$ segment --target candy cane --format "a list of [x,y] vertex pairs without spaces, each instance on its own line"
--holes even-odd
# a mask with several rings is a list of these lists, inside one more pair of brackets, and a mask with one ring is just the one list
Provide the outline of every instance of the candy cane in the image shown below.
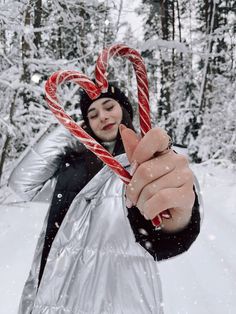
[[94,153],[106,164],[111,167],[114,172],[120,177],[125,184],[127,184],[130,182],[131,176],[127,170],[125,170],[121,164],[100,144],[96,141],[66,113],[60,105],[56,94],[58,86],[62,84],[69,81],[73,81],[79,85],[87,92],[89,96],[93,99],[97,98],[101,93],[100,88],[95,85],[87,76],[77,71],[58,71],[53,74],[47,81],[45,85],[46,97],[49,107],[59,121],[76,137],[90,150]]
[[[95,73],[95,77],[97,85],[101,88],[102,92],[106,92],[108,88],[107,71],[109,59],[115,56],[119,56],[127,58],[133,65],[136,76],[138,91],[138,103],[140,124],[141,136],[144,136],[151,128],[150,112],[149,99],[149,92],[147,74],[145,65],[141,56],[137,51],[123,44],[115,44],[111,46],[106,48],[105,48],[99,56],[96,63]],[[171,216],[169,211],[165,209],[161,214],[156,216],[152,221],[155,226],[160,225],[161,221],[161,217],[169,219]]]
[[[115,56],[121,56],[126,57],[133,63],[138,84],[138,88],[139,110],[141,134],[144,135],[151,127],[147,76],[145,67],[141,57],[138,52],[124,45],[114,45],[109,48],[105,49],[99,57],[96,65],[95,74],[97,85],[92,82],[87,76],[77,71],[59,71],[54,73],[47,81],[45,87],[46,97],[49,107],[59,121],[90,150],[93,152],[118,175],[125,184],[129,183],[132,177],[114,157],[98,143],[65,112],[60,105],[56,94],[58,86],[66,82],[71,81],[76,83],[85,90],[91,99],[96,99],[101,93],[106,91],[108,87],[108,82],[105,75],[109,58]],[[156,216],[152,221],[153,225],[158,226],[161,224],[161,217],[166,218],[170,218],[169,211],[163,211],[161,214]]]
[[144,136],[151,128],[150,114],[148,85],[147,74],[145,66],[141,56],[137,51],[125,45],[121,44],[116,44],[104,49],[102,53],[98,57],[95,70],[95,76],[97,84],[102,90],[104,93],[108,87],[108,83],[106,75],[108,64],[109,59],[115,56],[119,56],[124,57],[130,60],[133,65],[135,72],[137,81],[138,93],[139,114],[141,135]]

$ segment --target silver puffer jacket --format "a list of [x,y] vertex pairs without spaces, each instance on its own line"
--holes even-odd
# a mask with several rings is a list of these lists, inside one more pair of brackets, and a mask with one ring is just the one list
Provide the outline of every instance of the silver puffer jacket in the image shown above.
[[[47,221],[46,217],[42,231],[40,235],[28,280],[25,285],[19,308],[19,314],[98,314],[104,313],[117,314],[125,313],[130,314],[163,313],[161,287],[157,264],[149,253],[136,242],[128,220],[124,199],[124,184],[108,167],[104,167],[85,187],[76,197],[72,203],[53,242],[38,291],[38,275]],[[81,144],[62,127],[58,127],[52,132],[43,136],[36,145],[27,152],[13,172],[8,185],[26,200],[47,198],[45,185],[53,176],[58,168],[61,156],[65,153],[65,148],[69,146],[76,150],[81,149]],[[115,157],[127,168],[128,162],[125,154]]]

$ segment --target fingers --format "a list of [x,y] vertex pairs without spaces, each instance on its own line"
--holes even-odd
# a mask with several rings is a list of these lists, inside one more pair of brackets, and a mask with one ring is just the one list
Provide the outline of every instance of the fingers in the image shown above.
[[128,128],[121,124],[119,127],[119,129],[124,147],[129,161],[131,164],[134,160],[139,164],[152,158],[155,153],[159,152],[163,152],[168,147],[169,143],[169,137],[165,130],[158,128],[154,128],[147,132],[143,138],[139,139],[138,135],[132,130]]
[[161,190],[143,204],[142,205],[137,204],[137,206],[147,219],[151,219],[155,218],[157,214],[159,214],[164,210],[174,208],[178,208],[187,209],[191,210],[194,203],[195,196],[193,188],[189,189],[189,184],[187,183],[182,186],[178,188],[169,188]]
[[[187,160],[184,156],[175,154],[173,151],[169,151],[168,153],[162,156],[154,158],[145,162],[138,167],[126,189],[126,194],[127,196],[133,204],[136,204],[140,195],[141,191],[149,184],[163,177],[161,184],[163,185],[165,178],[162,176],[170,175],[176,168],[178,171],[178,175],[181,176],[181,172],[180,171],[185,169],[187,164]],[[172,174],[172,181],[168,179],[170,186],[168,187],[174,187],[176,180]]]
[[128,159],[130,163],[131,162],[131,158],[133,153],[139,142],[138,135],[132,130],[126,127],[122,124],[120,124],[119,129],[119,130],[124,147]]
[[131,158],[131,162],[135,161],[139,164],[140,164],[152,158],[154,154],[158,152],[163,152],[167,147],[168,149],[169,141],[169,137],[165,130],[164,130],[160,128],[153,128],[145,134],[145,135],[140,141],[134,150],[132,155]]
[[140,194],[138,199],[137,206],[139,208],[143,208],[146,201],[148,201],[155,194],[162,190],[164,190],[168,188],[179,188],[183,186],[183,185],[187,183],[191,186],[193,185],[193,175],[191,171],[187,169],[188,170],[180,171],[175,169],[175,170],[168,174],[152,182],[144,187]]
[[132,204],[137,206],[146,219],[153,219],[164,210],[169,209],[171,213],[171,219],[164,219],[163,225],[165,230],[170,231],[174,231],[179,230],[185,226],[189,222],[195,198],[193,187],[193,175],[188,165],[187,158],[182,155],[175,154],[172,150],[167,150],[169,147],[169,136],[163,129],[159,128],[150,129],[141,140],[132,130],[121,125],[119,129],[126,153],[129,161],[133,167],[132,178],[126,189],[127,205]]

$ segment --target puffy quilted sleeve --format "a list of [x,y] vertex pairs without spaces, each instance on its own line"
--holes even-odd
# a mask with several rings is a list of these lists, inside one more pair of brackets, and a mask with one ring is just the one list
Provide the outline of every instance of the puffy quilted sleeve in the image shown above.
[[53,127],[55,129],[50,128],[45,131],[32,146],[27,148],[26,150],[17,162],[8,180],[8,186],[19,196],[26,201],[30,201],[34,199],[50,178],[52,178],[56,173],[60,165],[62,158],[69,149],[76,150],[82,149],[83,145],[62,126]]

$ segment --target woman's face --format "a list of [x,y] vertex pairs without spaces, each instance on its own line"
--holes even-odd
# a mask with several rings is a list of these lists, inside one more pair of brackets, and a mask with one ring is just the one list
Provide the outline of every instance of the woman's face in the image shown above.
[[112,141],[116,139],[118,131],[119,124],[121,123],[122,117],[122,111],[121,107],[118,102],[113,99],[109,98],[102,98],[93,102],[90,106],[88,110],[88,115],[87,113],[89,123],[92,130],[97,137],[103,141]]

